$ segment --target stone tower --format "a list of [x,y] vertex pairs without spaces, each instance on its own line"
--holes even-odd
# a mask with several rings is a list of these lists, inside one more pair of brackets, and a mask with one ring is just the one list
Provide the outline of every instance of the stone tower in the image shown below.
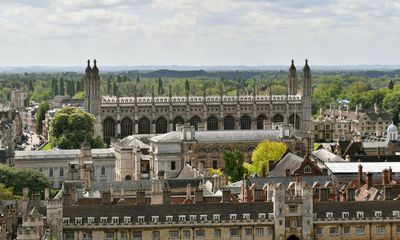
[[50,233],[50,237],[55,237],[55,239],[62,240],[63,238],[63,225],[62,221],[63,217],[63,211],[62,200],[60,199],[49,199],[47,205],[46,209],[47,223],[48,228],[49,226]]
[[302,95],[303,103],[302,101],[303,107],[303,117],[302,126],[301,130],[304,132],[311,132],[311,127],[312,123],[311,116],[311,97],[312,93],[311,82],[311,73],[310,68],[308,64],[308,60],[306,58],[305,63],[305,65],[303,69],[303,76]]
[[100,83],[99,70],[96,65],[96,60],[94,60],[94,65],[92,69],[90,65],[90,60],[88,60],[88,64],[86,69],[85,72],[84,82],[85,96],[85,110],[90,113],[94,115],[97,119],[100,113],[100,105],[101,101],[100,94]]
[[294,65],[294,60],[292,59],[290,68],[289,69],[289,75],[288,90],[288,94],[291,95],[296,95],[298,91],[297,76],[296,67]]

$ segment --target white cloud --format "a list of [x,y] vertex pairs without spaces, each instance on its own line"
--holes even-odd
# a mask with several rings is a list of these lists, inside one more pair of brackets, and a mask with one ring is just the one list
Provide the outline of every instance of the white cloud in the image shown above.
[[400,31],[398,25],[400,21],[400,3],[396,0],[379,1],[369,0],[220,0],[100,0],[96,1],[88,0],[2,0],[0,4],[0,36],[0,56],[7,56],[0,59],[0,65],[78,65],[86,58],[97,56],[103,64],[114,65],[171,64],[221,65],[240,64],[250,65],[285,64],[292,58],[303,59],[307,57],[315,64],[400,64],[398,57],[400,50],[397,46]]

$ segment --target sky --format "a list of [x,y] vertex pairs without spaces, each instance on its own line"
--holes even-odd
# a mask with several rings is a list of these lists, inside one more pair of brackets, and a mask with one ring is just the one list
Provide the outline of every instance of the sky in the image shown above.
[[272,65],[289,65],[292,58],[300,66],[308,57],[310,65],[358,65],[371,64],[394,65],[400,64],[400,0],[207,0],[0,0],[0,66],[76,66],[85,65],[88,58],[96,58],[99,65],[114,66],[159,65],[193,65],[204,66],[245,65],[249,66]]

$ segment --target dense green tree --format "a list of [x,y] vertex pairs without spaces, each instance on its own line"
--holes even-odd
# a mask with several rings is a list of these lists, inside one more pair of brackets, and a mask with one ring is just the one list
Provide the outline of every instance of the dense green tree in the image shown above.
[[64,96],[65,95],[65,91],[64,80],[62,77],[60,80],[60,84],[59,95]]
[[84,98],[84,92],[82,91],[77,92],[72,98],[75,99],[79,99],[83,100]]
[[110,75],[107,80],[107,95],[109,95],[110,96],[112,92],[111,77]]
[[33,84],[32,79],[29,79],[28,83],[28,87],[29,91],[34,91],[34,87]]
[[393,90],[394,86],[394,84],[393,80],[390,80],[389,85],[388,86],[389,90]]
[[43,120],[44,122],[46,112],[50,109],[50,107],[47,101],[43,101],[45,102],[40,103],[36,114],[36,120],[35,118],[37,129],[36,127],[36,131],[38,134],[42,134],[43,126]]
[[50,188],[51,186],[50,182],[42,173],[29,169],[23,169],[15,167],[10,167],[4,164],[0,164],[0,183],[2,183],[8,188],[12,188],[14,195],[22,195],[23,188],[28,187],[30,191],[35,192],[40,192],[44,190],[44,188]]
[[185,79],[185,94],[189,94],[190,92],[190,85],[188,79]]
[[54,84],[53,88],[54,87],[52,91],[53,92],[53,96],[55,96],[59,95],[59,87],[58,80],[56,79],[54,79]]
[[67,81],[67,95],[71,97],[73,97],[75,94],[75,85],[73,81],[71,80],[69,81]]
[[163,82],[161,78],[159,78],[158,81],[158,91],[157,91],[159,96],[162,96],[164,93]]
[[393,92],[387,93],[384,99],[382,104],[384,108],[389,110],[391,112],[393,121],[395,125],[398,125],[399,121],[400,105],[400,91],[397,91]]
[[228,177],[230,181],[235,182],[241,180],[245,172],[244,165],[243,167],[244,159],[244,154],[243,150],[241,146],[235,146],[233,150],[231,151],[225,151],[223,156],[224,164],[225,162],[225,167],[224,171]]
[[117,84],[115,80],[113,82],[113,96],[118,96],[119,92],[119,89]]
[[268,166],[268,162],[271,161],[276,161],[280,159],[281,159],[287,148],[285,143],[279,142],[264,141],[259,144],[253,152],[252,155],[252,159],[251,163],[244,163],[244,167],[250,175],[251,174],[257,173],[261,177],[262,173],[263,166]]
[[76,82],[75,92],[77,92],[84,91],[84,87],[83,83],[84,83],[83,77],[82,79],[78,79]]
[[136,83],[139,83],[140,82],[140,78],[141,77],[137,76],[136,81]]
[[49,141],[52,147],[57,146],[62,149],[78,149],[85,140],[85,139],[90,143],[92,148],[100,148],[104,147],[104,144],[100,138],[94,136],[94,129],[95,117],[91,114],[79,109],[72,107],[65,107],[55,113],[50,128]]
[[15,198],[14,194],[13,193],[13,189],[11,188],[6,187],[3,183],[0,183],[0,201],[3,200],[14,200]]

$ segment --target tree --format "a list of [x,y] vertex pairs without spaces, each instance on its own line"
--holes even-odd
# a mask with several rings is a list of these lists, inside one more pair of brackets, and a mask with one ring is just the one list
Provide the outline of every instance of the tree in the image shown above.
[[137,76],[136,81],[136,83],[139,83],[140,82],[140,78],[141,77]]
[[59,88],[60,92],[59,90],[59,95],[64,96],[65,94],[64,80],[62,77],[60,80],[60,90]]
[[34,91],[34,89],[32,79],[29,79],[28,86],[28,87],[30,91]]
[[400,92],[395,92],[391,91],[390,93],[386,94],[385,99],[384,97],[383,102],[382,104],[385,109],[390,110],[388,111],[392,114],[392,118],[395,125],[398,125],[399,121],[400,105]]
[[160,77],[158,80],[158,95],[161,96],[164,94],[163,83],[162,79]]
[[281,142],[276,142],[264,141],[259,144],[258,145],[252,154],[252,162],[250,163],[246,163],[244,164],[244,168],[251,174],[257,173],[260,177],[262,174],[262,170],[263,166],[268,166],[268,163],[270,160],[275,161],[281,159],[287,148],[285,144]]
[[104,142],[98,137],[94,137],[94,129],[95,117],[91,114],[79,109],[72,107],[65,107],[55,113],[50,128],[49,137],[49,141],[52,147],[57,146],[62,149],[76,149],[80,148],[81,144],[86,140],[90,143],[92,148],[100,148],[104,147]]
[[57,79],[53,79],[54,81],[52,88],[53,97],[54,96],[60,95],[59,94],[58,80]]
[[2,183],[0,183],[0,200],[11,200],[15,199],[15,196],[14,196],[12,188],[8,188]]
[[83,77],[81,80],[77,80],[76,83],[75,92],[77,92],[84,91],[83,82],[84,82]]
[[113,96],[117,96],[119,91],[119,89],[117,85],[115,79],[113,82]]
[[241,179],[242,179],[245,170],[243,166],[244,160],[244,156],[242,147],[238,146],[235,146],[233,150],[234,151],[225,151],[223,156],[224,164],[225,162],[225,167],[224,171],[229,178],[230,181],[235,182]]
[[83,91],[80,91],[78,92],[71,98],[75,99],[79,99],[83,100],[84,99],[84,95],[85,95]]
[[390,80],[388,88],[390,89],[388,90],[393,90],[394,86],[394,84],[393,80]]
[[0,164],[0,183],[2,183],[8,188],[13,188],[13,195],[22,195],[23,188],[27,187],[33,192],[41,192],[45,188],[50,188],[51,186],[50,181],[40,172],[29,169],[25,169],[14,167],[10,167],[4,164]]
[[107,94],[110,95],[111,95],[111,89],[112,91],[111,87],[112,89],[111,80],[111,76],[109,76],[107,80]]
[[188,94],[189,94],[190,90],[190,87],[188,79],[185,79],[185,93]]
[[47,101],[45,101],[41,103],[40,104],[37,111],[36,116],[36,122],[37,130],[36,128],[38,134],[41,134],[43,129],[43,120],[44,122],[46,112],[50,109],[50,107]]

